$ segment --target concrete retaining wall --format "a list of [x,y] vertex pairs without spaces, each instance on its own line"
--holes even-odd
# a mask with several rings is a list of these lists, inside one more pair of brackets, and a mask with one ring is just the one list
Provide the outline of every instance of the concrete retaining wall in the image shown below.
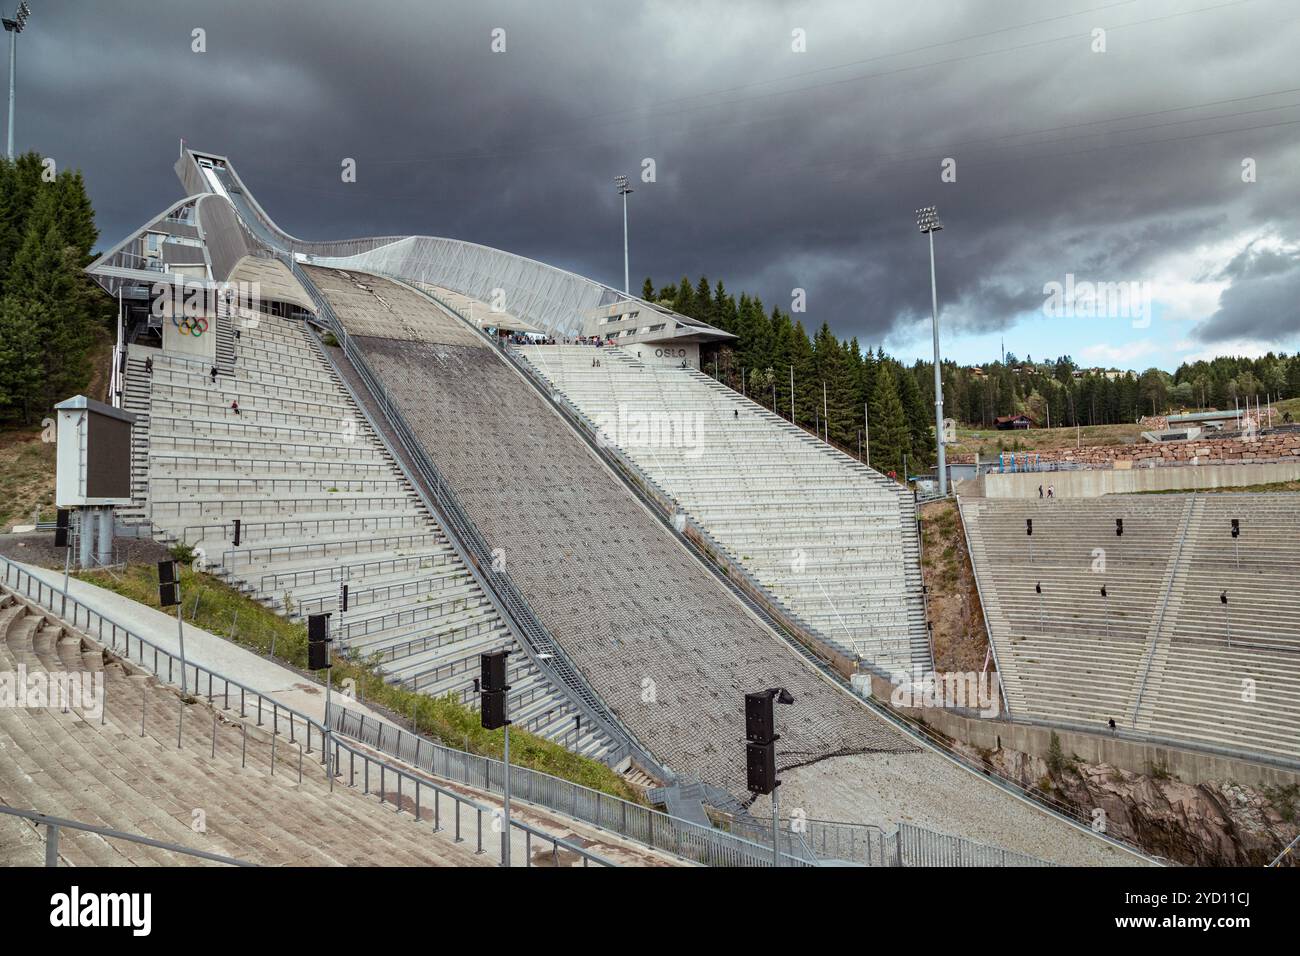
[[981,477],[982,495],[991,498],[1037,497],[1039,485],[1053,485],[1055,496],[1065,498],[1089,498],[1112,494],[1154,491],[1197,490],[1300,480],[1300,460],[1291,462],[1143,467],[1127,461],[1117,461],[1114,469],[1006,474],[989,473]]
[[[1105,764],[1138,774],[1150,774],[1153,768],[1162,768],[1183,783],[1195,785],[1210,781],[1230,781],[1243,785],[1280,787],[1300,783],[1300,772],[1253,761],[1172,746],[1138,741],[1112,736],[1107,733],[1055,729],[1066,757],[1076,755],[1086,764]],[[1008,722],[1000,719],[972,717],[941,708],[900,708],[900,712],[925,721],[928,725],[946,735],[976,748],[1015,750],[1047,760],[1053,728]],[[872,696],[887,703],[893,688],[887,680],[872,678]]]

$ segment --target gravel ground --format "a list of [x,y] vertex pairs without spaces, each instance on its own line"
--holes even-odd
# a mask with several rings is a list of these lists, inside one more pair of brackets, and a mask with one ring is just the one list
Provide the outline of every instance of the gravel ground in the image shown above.
[[[890,832],[900,821],[1030,855],[1056,864],[1083,866],[1142,866],[1141,860],[1085,833],[1036,808],[926,750],[920,753],[856,755],[833,758],[781,773],[781,811],[784,816],[799,807],[809,818],[874,824]],[[770,819],[771,806],[767,797],[759,797],[751,811],[760,819]]]
[[[20,534],[0,534],[0,554],[15,560],[43,567],[60,569],[64,568],[66,548],[55,548],[53,532],[35,532]],[[129,564],[148,564],[169,558],[171,552],[164,546],[148,538],[119,537],[113,542],[119,560],[125,560]]]

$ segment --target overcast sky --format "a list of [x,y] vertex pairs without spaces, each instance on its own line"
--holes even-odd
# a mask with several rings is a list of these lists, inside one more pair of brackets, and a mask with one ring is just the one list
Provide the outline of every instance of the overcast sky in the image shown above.
[[[454,237],[499,247],[622,286],[621,214],[612,176],[629,174],[632,287],[706,274],[789,310],[795,288],[806,290],[804,320],[910,359],[930,352],[927,244],[914,225],[915,208],[937,202],[946,229],[935,236],[945,354],[971,363],[997,357],[999,348],[1040,359],[1068,353],[1083,364],[1173,368],[1188,356],[1300,347],[1300,6],[1293,0],[847,0],[802,3],[429,0],[274,0],[70,2],[31,0],[32,18],[19,43],[17,143],[85,171],[105,245],[117,241],[182,193],[172,170],[180,140],[229,156],[268,212],[284,229],[309,240],[407,232]],[[1099,317],[1049,287],[1073,282],[1126,283]],[[343,159],[357,160],[357,182],[341,182]],[[205,30],[206,52],[193,52],[193,30]],[[654,160],[654,182],[641,181],[644,160]],[[944,160],[955,160],[955,181],[943,181]]]

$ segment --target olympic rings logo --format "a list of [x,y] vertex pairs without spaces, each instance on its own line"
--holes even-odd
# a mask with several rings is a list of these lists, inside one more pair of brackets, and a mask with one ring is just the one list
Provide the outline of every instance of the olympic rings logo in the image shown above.
[[174,326],[179,330],[182,335],[190,335],[194,337],[200,337],[209,330],[209,323],[207,317],[191,317],[179,318],[173,315],[172,320]]

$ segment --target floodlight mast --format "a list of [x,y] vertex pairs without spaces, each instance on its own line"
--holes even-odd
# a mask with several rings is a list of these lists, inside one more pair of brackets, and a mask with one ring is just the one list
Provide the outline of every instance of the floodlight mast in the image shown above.
[[929,240],[933,330],[933,349],[936,427],[937,467],[940,496],[947,496],[946,455],[944,445],[943,404],[939,326],[937,302],[937,290],[933,234],[943,228],[935,205],[916,210],[917,224],[919,231],[927,235]]
[[627,195],[634,191],[630,186],[628,177],[624,175],[615,176],[615,182],[619,193],[622,197],[623,201],[624,275],[625,280],[624,285],[625,296],[630,294],[629,269],[628,240]]
[[22,0],[13,19],[3,18],[2,22],[5,30],[10,33],[11,45],[10,53],[8,119],[7,155],[11,161],[14,157],[15,76],[16,54],[16,36],[23,31],[31,12],[26,0]]

